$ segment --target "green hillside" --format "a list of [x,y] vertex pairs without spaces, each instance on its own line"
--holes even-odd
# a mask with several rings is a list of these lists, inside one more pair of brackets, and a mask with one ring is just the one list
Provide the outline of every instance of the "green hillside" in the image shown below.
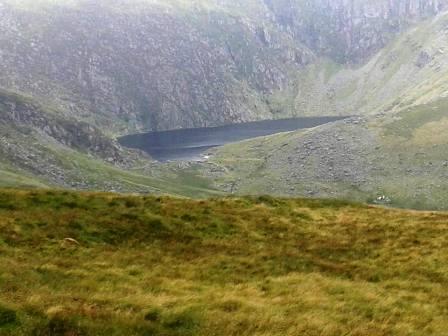
[[448,213],[391,210],[335,201],[280,199],[270,197],[210,199],[206,201],[158,197],[140,197],[47,191],[10,191],[0,192],[0,331],[0,335],[249,335],[335,335],[392,335],[396,336],[445,335],[448,328],[446,288],[448,284],[447,250]]
[[43,188],[47,185],[31,177],[27,177],[26,175],[14,172],[8,168],[4,169],[0,166],[0,188],[11,187],[31,188],[33,187]]
[[43,104],[37,100],[23,95],[0,89],[0,187],[54,187],[84,189],[106,191],[120,191],[175,195],[182,196],[203,197],[222,193],[213,188],[208,180],[199,176],[195,169],[175,169],[162,166],[152,161],[148,156],[122,148],[112,139],[107,137],[95,127],[68,116],[62,118],[63,112],[55,107]]
[[364,118],[354,118],[300,132],[293,132],[258,138],[240,143],[228,145],[218,149],[211,160],[219,169],[220,173],[213,175],[205,170],[205,175],[213,177],[217,186],[224,190],[231,191],[238,194],[270,194],[280,196],[306,196],[342,199],[366,202],[373,202],[378,197],[385,196],[390,200],[386,204],[398,207],[421,209],[447,209],[448,199],[448,158],[446,154],[448,150],[447,126],[448,112],[446,99],[440,99],[431,103],[410,107],[391,115],[381,115]]
[[[332,113],[339,109],[346,109],[348,113],[360,116],[302,132],[294,132],[256,139],[218,149],[211,161],[219,167],[220,174],[207,173],[221,189],[240,194],[271,194],[279,196],[303,196],[339,198],[372,203],[378,197],[386,196],[392,206],[422,209],[447,209],[448,199],[448,158],[446,154],[448,147],[447,129],[448,107],[446,95],[447,89],[447,58],[445,54],[446,42],[443,38],[448,15],[443,13],[435,18],[421,23],[394,39],[366,64],[346,69],[327,61],[304,68],[308,84],[312,78],[314,84],[307,89],[300,88],[300,94],[293,99],[293,110],[298,110],[304,103],[310,116],[316,111]],[[305,104],[314,104],[311,96],[318,97],[319,103],[311,106]]]

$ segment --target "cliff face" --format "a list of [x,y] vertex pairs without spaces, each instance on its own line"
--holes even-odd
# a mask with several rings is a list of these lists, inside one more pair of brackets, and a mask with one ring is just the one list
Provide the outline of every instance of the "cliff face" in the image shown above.
[[86,123],[80,122],[73,119],[65,119],[57,115],[57,111],[47,112],[42,106],[30,99],[16,94],[0,90],[0,120],[3,126],[8,126],[12,129],[18,130],[23,134],[28,134],[32,132],[39,133],[49,138],[63,146],[75,149],[85,153],[93,155],[106,160],[112,163],[125,163],[122,154],[121,148],[109,139],[103,135],[94,127]]
[[440,13],[447,7],[448,1],[444,0],[382,0],[376,1],[354,0],[322,0],[308,1],[286,0],[264,0],[268,7],[274,12],[278,24],[291,33],[295,39],[303,43],[319,54],[328,56],[339,62],[348,63],[357,63],[365,60],[383,47],[393,37],[411,24]]
[[239,18],[213,12],[206,15],[190,12],[178,12],[169,8],[146,5],[139,12],[120,10],[105,2],[84,2],[77,7],[51,6],[32,11],[25,11],[13,6],[3,6],[0,15],[1,37],[0,70],[1,74],[0,85],[51,100],[71,114],[88,121],[92,121],[105,130],[124,133],[129,129],[160,129],[201,126],[271,117],[262,96],[287,85],[288,69],[297,67],[311,56],[308,51],[297,46],[282,33],[273,33],[272,43],[289,43],[280,49],[268,47],[256,28]]
[[57,2],[42,0],[31,2],[27,0],[5,0],[0,6],[0,87],[26,93],[55,106],[67,115],[92,124],[108,134],[122,134],[147,129],[157,130],[184,127],[210,126],[226,123],[304,114],[306,111],[285,108],[289,101],[283,94],[292,90],[303,92],[303,88],[315,81],[296,77],[304,68],[322,57],[328,57],[338,63],[357,63],[365,60],[376,52],[399,31],[413,22],[435,14],[445,8],[446,0],[411,0],[377,1],[373,4],[365,0],[314,0],[247,0],[236,3],[228,0],[216,0],[183,2],[179,0],[158,1],[80,0]]

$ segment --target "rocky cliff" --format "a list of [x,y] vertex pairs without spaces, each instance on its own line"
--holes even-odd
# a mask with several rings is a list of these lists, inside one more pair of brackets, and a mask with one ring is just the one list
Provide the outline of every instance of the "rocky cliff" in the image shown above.
[[301,49],[280,32],[273,35],[279,46],[283,38],[286,44],[280,49],[267,47],[254,28],[240,17],[234,17],[221,13],[183,12],[150,4],[135,12],[132,4],[120,11],[114,2],[80,1],[78,6],[59,5],[43,6],[31,11],[12,5],[3,5],[0,12],[1,47],[0,60],[1,74],[0,85],[51,101],[71,115],[95,124],[104,130],[121,133],[138,129],[161,129],[213,125],[226,122],[235,122],[260,118],[269,118],[271,115],[262,95],[286,87],[289,69],[299,66],[302,61],[309,58],[307,50]]
[[[56,106],[63,114],[91,124],[108,134],[122,134],[145,129],[157,130],[184,127],[209,126],[232,122],[310,114],[308,106],[292,105],[291,101],[316,83],[316,78],[308,78],[303,74],[308,67],[324,57],[337,64],[365,62],[399,32],[416,22],[436,14],[445,8],[446,0],[402,0],[369,2],[365,0],[310,1],[294,0],[247,0],[236,3],[229,0],[218,0],[184,2],[179,0],[159,1],[79,0],[55,2],[49,1],[7,0],[0,3],[0,86],[30,95]],[[342,110],[312,110],[315,115],[328,114],[345,114]],[[322,99],[320,90],[305,99],[317,105]]]
[[297,40],[308,46],[318,54],[327,56],[339,62],[347,62],[351,63],[362,62],[379,50],[398,33],[407,28],[414,23],[438,14],[446,8],[448,1],[444,0],[384,0],[376,1],[354,0],[322,0],[308,1],[286,0],[263,0],[275,14],[276,22],[285,29]]
[[2,124],[17,128],[23,130],[33,131],[44,135],[63,145],[104,159],[112,163],[125,163],[122,154],[122,149],[98,130],[94,127],[86,123],[77,121],[74,119],[62,118],[58,115],[58,111],[47,109],[31,99],[6,91],[0,89],[0,120]]

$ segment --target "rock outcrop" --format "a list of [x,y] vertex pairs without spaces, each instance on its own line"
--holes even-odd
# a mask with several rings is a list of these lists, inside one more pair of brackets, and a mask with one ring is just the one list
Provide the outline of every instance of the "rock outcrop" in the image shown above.
[[122,154],[122,150],[119,145],[115,143],[94,127],[86,123],[77,121],[73,119],[61,118],[55,110],[51,111],[51,108],[46,110],[38,103],[28,98],[13,93],[0,90],[0,120],[2,124],[20,128],[24,130],[26,129],[41,133],[53,139],[63,145],[76,150],[99,157],[111,163],[125,163]]
[[193,1],[186,3],[175,0],[143,2],[139,1],[105,0],[98,1],[82,0],[54,2],[41,0],[31,4],[22,0],[6,0],[0,4],[0,86],[18,92],[22,92],[55,105],[67,115],[92,124],[108,134],[123,134],[140,130],[157,130],[187,127],[211,126],[227,123],[305,114],[305,110],[290,108],[291,92],[302,92],[314,84],[314,79],[303,78],[299,74],[303,68],[321,58],[326,57],[337,63],[357,63],[365,61],[400,31],[411,24],[437,13],[445,8],[447,0],[384,0],[372,2],[365,0],[317,0],[313,1],[283,0],[230,1],[226,0]]
[[323,0],[307,1],[285,0],[263,0],[276,15],[276,22],[292,34],[295,39],[301,42],[319,54],[328,56],[340,62],[357,63],[365,60],[379,50],[398,33],[413,23],[438,14],[446,8],[448,1],[444,0],[384,0],[376,1],[354,0]]
[[215,125],[227,122],[236,122],[270,117],[271,114],[262,96],[287,86],[288,69],[298,67],[303,60],[312,57],[306,48],[302,49],[290,41],[289,46],[281,43],[289,37],[275,31],[270,38],[282,48],[267,47],[258,30],[242,18],[214,12],[207,15],[189,10],[183,13],[149,4],[137,12],[133,3],[121,10],[116,9],[113,2],[80,1],[79,8],[66,5],[42,7],[35,11],[26,11],[11,5],[3,5],[0,11],[0,38],[2,42],[0,57],[1,86],[51,101],[71,115],[94,123],[103,130],[121,133],[139,129],[161,129]]

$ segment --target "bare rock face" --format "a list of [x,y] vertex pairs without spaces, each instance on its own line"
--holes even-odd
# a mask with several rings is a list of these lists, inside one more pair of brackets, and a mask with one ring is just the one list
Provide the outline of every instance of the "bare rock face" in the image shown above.
[[308,51],[295,46],[293,42],[280,50],[266,45],[270,42],[279,45],[289,38],[278,32],[270,33],[238,18],[219,13],[179,12],[148,5],[136,12],[130,4],[129,9],[119,10],[105,1],[85,1],[75,8],[55,5],[34,11],[26,11],[5,4],[0,11],[0,38],[3,42],[0,51],[0,85],[9,88],[51,100],[71,114],[88,121],[92,120],[99,128],[124,134],[128,129],[160,129],[203,126],[271,117],[262,96],[287,85],[288,69],[300,67],[300,63],[312,57]]
[[396,34],[411,24],[435,15],[447,8],[448,1],[444,0],[382,0],[376,1],[354,0],[321,0],[307,1],[285,0],[264,0],[267,5],[276,15],[277,22],[291,33],[295,39],[300,41],[318,53],[323,54],[341,62],[353,63],[360,62],[371,56],[380,49]]
[[[311,1],[291,0],[245,0],[237,2],[228,0],[185,1],[171,0],[136,1],[110,0],[36,1],[20,5],[24,0],[5,0],[0,6],[0,87],[27,94],[56,107],[64,114],[95,126],[106,134],[124,134],[137,131],[209,126],[283,116],[286,98],[281,95],[297,83],[297,73],[323,56],[340,63],[361,63],[377,51],[398,32],[414,22],[435,14],[444,9],[448,0],[315,0]],[[270,99],[276,94],[275,107]]]
[[89,124],[70,119],[62,118],[56,114],[57,111],[44,111],[44,108],[32,100],[16,94],[0,90],[0,121],[3,126],[8,125],[13,128],[20,128],[22,133],[31,131],[32,130],[43,134],[64,146],[78,150],[85,153],[90,154],[109,161],[112,163],[120,163],[123,159],[122,151],[120,147],[108,138],[103,135],[99,130]]

